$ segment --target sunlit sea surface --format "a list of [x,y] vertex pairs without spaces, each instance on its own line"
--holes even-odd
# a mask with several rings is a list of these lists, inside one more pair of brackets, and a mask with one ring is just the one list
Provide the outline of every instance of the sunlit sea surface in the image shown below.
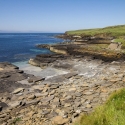
[[36,47],[37,44],[51,44],[63,42],[63,40],[61,39],[55,38],[56,35],[58,35],[58,33],[0,33],[0,62],[9,62],[17,64],[19,64],[23,62],[28,62],[29,59],[35,57],[35,55],[40,54],[45,54],[52,53],[49,50],[45,49],[41,49]]

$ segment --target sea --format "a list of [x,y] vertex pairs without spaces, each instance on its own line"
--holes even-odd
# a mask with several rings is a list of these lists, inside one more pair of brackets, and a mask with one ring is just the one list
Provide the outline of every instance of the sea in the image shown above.
[[60,34],[62,33],[0,33],[0,62],[8,62],[16,64],[16,63],[29,62],[27,61],[31,58],[33,58],[38,54],[46,54],[53,53],[47,49],[39,48],[36,47],[36,45],[41,44],[54,44],[63,42],[63,40],[58,38],[55,38],[55,36]]

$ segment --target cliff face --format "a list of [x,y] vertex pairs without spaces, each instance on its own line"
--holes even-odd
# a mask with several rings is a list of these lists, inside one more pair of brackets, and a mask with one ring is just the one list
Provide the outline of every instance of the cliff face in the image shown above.
[[71,41],[76,43],[74,44],[84,44],[82,43],[91,44],[110,44],[111,40],[115,39],[114,38],[114,37],[104,34],[97,34],[93,36],[91,35],[81,34],[77,35],[77,34],[72,35],[74,34],[70,34],[64,33],[66,34],[56,36],[57,38],[61,38],[66,40],[70,40]]
[[56,36],[59,38],[68,39],[72,40],[76,42],[80,42],[80,43],[84,42],[89,43],[87,42],[92,43],[108,43],[112,40],[115,39],[116,42],[121,42],[123,45],[125,49],[125,25],[119,25],[117,26],[112,26],[103,28],[89,29],[77,30],[71,31],[67,31],[62,35]]
[[[57,47],[53,47],[53,51],[58,49],[61,48],[61,51],[64,50],[69,54],[72,55],[77,53],[78,55],[79,53],[82,54],[93,55],[100,58],[107,57],[114,58],[110,55],[115,55],[113,56],[118,58],[115,59],[122,58],[124,58],[125,46],[125,25],[119,25],[117,26],[112,26],[103,28],[89,29],[81,30],[67,31],[62,35],[56,36],[59,38],[68,39],[72,42],[70,43],[66,44],[67,48],[62,46],[62,49],[61,47]],[[114,51],[116,52],[112,52],[112,50]],[[121,54],[116,54],[119,53]],[[117,56],[118,55],[120,56]]]

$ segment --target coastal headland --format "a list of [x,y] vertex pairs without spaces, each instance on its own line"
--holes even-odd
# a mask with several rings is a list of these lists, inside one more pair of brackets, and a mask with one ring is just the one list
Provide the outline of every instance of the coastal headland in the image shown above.
[[30,64],[40,69],[33,71],[31,67],[31,71],[24,69],[19,69],[18,67],[6,62],[0,63],[0,125],[10,125],[14,124],[23,125],[49,125],[54,124],[61,125],[72,125],[77,118],[83,113],[88,114],[94,111],[96,107],[105,103],[111,93],[115,91],[125,87],[125,65],[124,46],[125,34],[121,32],[117,32],[116,29],[123,28],[125,26],[117,26],[113,27],[110,27],[102,29],[80,31],[70,31],[56,37],[65,39],[65,42],[59,44],[49,45],[38,45],[39,48],[46,48],[52,51],[53,54],[38,55],[34,58],[29,60],[29,64]]

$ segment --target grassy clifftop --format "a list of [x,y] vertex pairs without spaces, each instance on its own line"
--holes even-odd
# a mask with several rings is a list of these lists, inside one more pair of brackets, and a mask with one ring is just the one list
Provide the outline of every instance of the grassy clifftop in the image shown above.
[[93,36],[101,34],[103,34],[111,36],[118,38],[118,37],[125,36],[125,25],[119,25],[115,26],[111,26],[103,28],[89,29],[78,30],[70,31],[65,32],[70,35],[89,35]]

